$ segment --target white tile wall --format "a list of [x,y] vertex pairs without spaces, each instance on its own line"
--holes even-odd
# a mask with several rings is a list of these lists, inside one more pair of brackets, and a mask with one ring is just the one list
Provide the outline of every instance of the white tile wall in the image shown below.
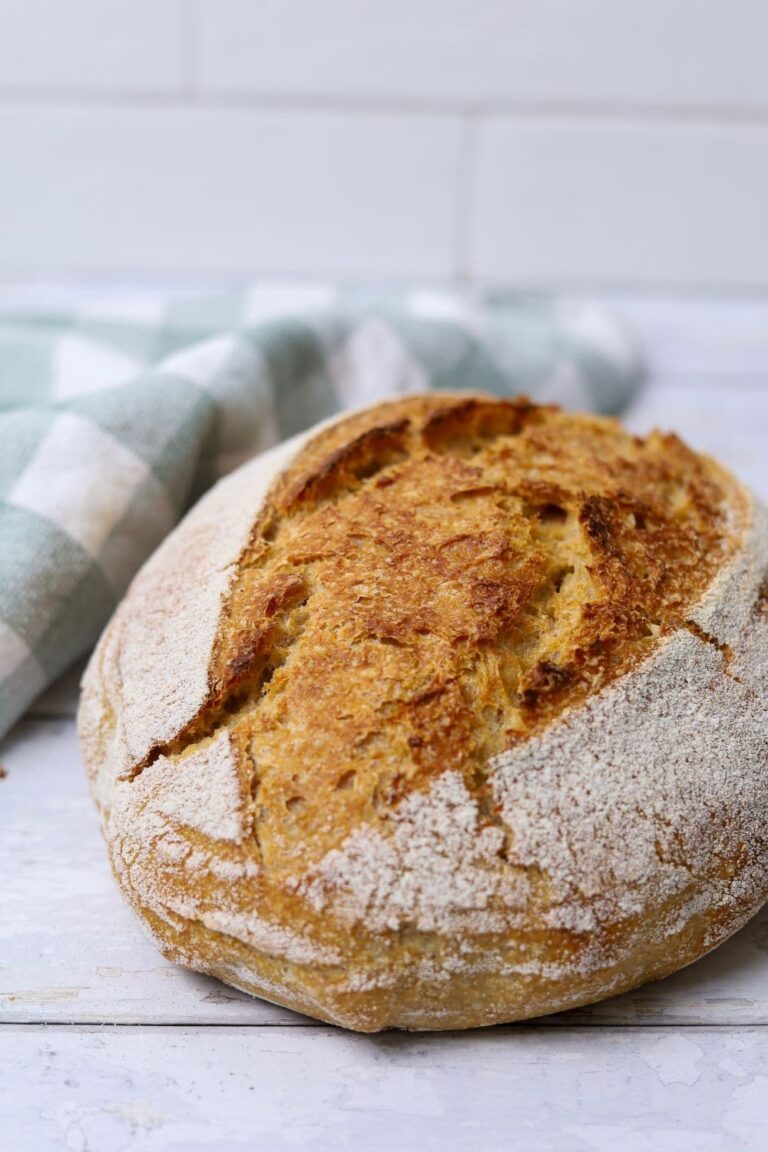
[[766,283],[768,268],[768,124],[726,124],[650,122],[575,122],[565,119],[488,118],[480,126],[476,152],[469,268],[476,277],[531,282],[542,281],[640,283],[651,285],[756,286]]
[[205,89],[289,96],[357,97],[373,100],[425,100],[444,105],[520,102],[607,104],[626,103],[639,106],[768,107],[768,4],[763,0],[353,0],[198,0],[200,80]]
[[0,92],[23,92],[30,89],[55,89],[85,91],[122,90],[136,92],[178,89],[183,80],[185,53],[185,0],[0,0]]
[[0,0],[0,273],[274,275],[503,280],[521,284],[768,289],[768,0],[301,0]]
[[242,109],[219,110],[195,107],[0,107],[0,155],[6,158],[0,188],[0,254],[10,268],[34,267],[45,272],[79,269],[121,273],[293,273],[447,278],[451,272],[459,135],[455,122],[434,116],[397,117],[382,113],[361,118],[332,112],[304,113]]

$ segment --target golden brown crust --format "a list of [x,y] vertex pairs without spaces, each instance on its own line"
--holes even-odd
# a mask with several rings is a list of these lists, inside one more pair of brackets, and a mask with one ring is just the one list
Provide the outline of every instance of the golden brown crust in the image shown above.
[[[112,837],[115,869],[169,955],[302,1010],[360,1028],[487,1023],[586,1001],[679,966],[726,931],[751,909],[752,895],[735,898],[729,915],[694,913],[663,950],[644,945],[642,918],[633,915],[588,941],[581,926],[551,920],[555,882],[545,868],[522,855],[491,765],[554,730],[558,722],[651,658],[670,638],[687,633],[728,665],[732,649],[694,618],[693,608],[743,545],[749,500],[728,474],[672,436],[633,437],[612,420],[477,396],[429,395],[391,402],[341,420],[312,438],[278,477],[260,509],[232,581],[209,664],[207,695],[191,720],[130,765],[116,803],[118,826],[157,820],[157,831],[127,852],[131,834]],[[453,893],[437,920],[431,892],[416,878],[421,909],[376,924],[370,897],[365,915],[332,911],[328,892],[350,886],[358,833],[374,838],[383,862],[392,843],[403,858],[417,841],[420,853],[460,852],[471,872],[464,895]],[[240,827],[230,846],[167,814],[157,797],[184,786],[207,756],[212,764],[231,763]],[[688,885],[654,899],[659,917],[696,892]],[[628,971],[606,963],[612,933],[633,959]],[[572,964],[584,974],[570,986],[545,974]],[[157,848],[167,824],[181,845],[165,856]],[[527,964],[540,967],[511,988],[509,972]],[[494,956],[481,995],[476,978],[485,954]],[[190,866],[214,853],[219,870]],[[457,932],[466,962],[466,974],[456,967]],[[434,833],[426,808],[438,797]],[[439,974],[434,985],[422,978],[426,965]],[[673,852],[661,835],[658,853]],[[407,868],[430,868],[420,857]]]
[[476,791],[489,758],[552,721],[567,707],[624,673],[669,632],[685,624],[686,606],[695,602],[734,545],[725,535],[724,502],[731,486],[719,470],[671,436],[633,437],[611,420],[573,415],[523,402],[430,396],[401,401],[343,420],[311,441],[275,485],[251,536],[218,638],[209,703],[174,747],[186,746],[212,730],[228,710],[248,708],[235,732],[253,761],[254,826],[268,867],[290,872],[320,857],[361,820],[377,822],[408,793],[452,765]]

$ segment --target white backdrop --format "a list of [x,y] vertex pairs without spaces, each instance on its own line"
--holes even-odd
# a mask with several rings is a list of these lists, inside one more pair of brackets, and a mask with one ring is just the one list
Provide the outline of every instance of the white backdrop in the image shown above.
[[757,289],[768,287],[768,2],[764,0],[0,0],[0,276],[188,277],[267,275],[508,282],[525,286]]

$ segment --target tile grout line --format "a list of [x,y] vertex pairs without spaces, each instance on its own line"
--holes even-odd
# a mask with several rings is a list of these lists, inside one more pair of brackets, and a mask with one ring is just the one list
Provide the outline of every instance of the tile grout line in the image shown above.
[[142,90],[116,87],[101,87],[0,85],[0,105],[60,108],[169,107],[183,109],[251,109],[275,112],[336,113],[363,117],[373,115],[405,115],[453,118],[469,115],[492,118],[549,120],[560,119],[588,122],[660,123],[674,127],[687,124],[768,127],[768,106],[737,105],[729,108],[720,105],[650,104],[617,100],[610,103],[584,100],[484,99],[466,97],[442,99],[409,96],[320,93],[304,90],[290,94],[269,90],[260,91],[201,87],[199,83],[199,54],[195,8],[184,11],[182,30],[182,58],[181,83],[175,88],[148,87]]

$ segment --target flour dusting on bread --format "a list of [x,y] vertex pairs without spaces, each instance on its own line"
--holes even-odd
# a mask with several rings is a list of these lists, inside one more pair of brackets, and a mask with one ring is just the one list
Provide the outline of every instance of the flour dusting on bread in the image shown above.
[[355,1028],[467,1026],[520,1018],[589,1002],[675,970],[727,937],[768,897],[768,530],[766,513],[726,472],[670,436],[632,437],[613,421],[478,396],[429,395],[390,402],[340,420],[257,460],[215,487],[138,575],[95,652],[85,679],[80,721],[84,753],[118,882],[167,956],[288,1006]]
[[370,929],[396,931],[410,923],[422,932],[501,932],[507,927],[507,917],[487,910],[492,897],[498,897],[505,908],[524,909],[528,887],[525,873],[498,869],[499,855],[505,844],[505,832],[497,826],[481,826],[477,803],[471,796],[460,773],[449,770],[440,776],[428,792],[408,796],[393,817],[393,832],[388,837],[364,827],[354,832],[342,847],[326,854],[314,874],[301,884],[311,904],[320,912],[330,903],[336,913],[354,923],[363,919]]
[[[725,676],[718,646],[680,629],[636,671],[566,715],[545,732],[495,758],[490,774],[507,838],[497,825],[481,827],[476,803],[455,772],[441,775],[428,793],[409,797],[396,813],[392,836],[361,828],[322,860],[306,890],[321,909],[331,902],[337,915],[376,928],[399,929],[412,922],[421,930],[449,934],[465,928],[492,933],[514,926],[517,917],[487,911],[491,896],[502,895],[513,911],[525,906],[527,868],[547,873],[546,925],[588,935],[611,921],[630,919],[704,884],[694,901],[699,907],[754,900],[763,880],[768,848],[768,831],[764,819],[768,749],[768,627],[750,611],[768,566],[768,516],[760,507],[744,550],[718,579],[693,614],[741,653]],[[671,936],[681,928],[680,912],[647,928]],[[710,881],[713,854],[724,861],[720,885]],[[506,842],[506,869],[498,869],[499,853]],[[740,856],[739,870],[731,873],[726,862]]]

